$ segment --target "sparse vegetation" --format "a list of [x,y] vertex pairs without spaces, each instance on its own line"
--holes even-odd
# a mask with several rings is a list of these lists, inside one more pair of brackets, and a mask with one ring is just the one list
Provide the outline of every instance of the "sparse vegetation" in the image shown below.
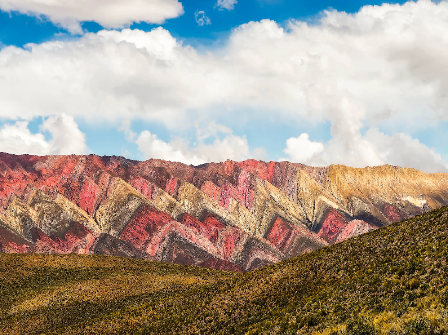
[[0,331],[5,334],[26,333],[83,334],[87,333],[196,334],[312,334],[330,335],[343,334],[448,334],[448,207],[434,211],[296,258],[244,274],[237,274],[207,269],[113,257],[66,255],[0,255]]

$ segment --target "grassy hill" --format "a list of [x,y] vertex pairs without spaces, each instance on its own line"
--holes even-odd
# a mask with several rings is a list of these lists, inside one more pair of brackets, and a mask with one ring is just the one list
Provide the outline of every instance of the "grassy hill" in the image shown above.
[[66,255],[0,255],[0,332],[7,334],[24,333],[84,334],[88,333],[195,334],[297,334],[448,334],[448,208],[444,207],[428,213],[319,250],[315,252],[244,274],[237,274],[207,269],[113,257]]

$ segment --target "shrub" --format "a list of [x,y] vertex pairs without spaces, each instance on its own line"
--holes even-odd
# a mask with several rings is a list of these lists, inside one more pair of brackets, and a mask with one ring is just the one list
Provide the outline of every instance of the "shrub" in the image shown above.
[[377,333],[372,325],[367,323],[360,319],[353,319],[347,322],[346,331],[347,335],[373,335]]
[[448,307],[448,289],[445,288],[440,294],[440,300],[442,304],[444,307]]
[[415,290],[416,289],[420,286],[420,282],[419,279],[415,278],[413,278],[409,281],[408,286],[411,290]]
[[430,334],[430,325],[429,321],[423,318],[419,318],[408,323],[405,327],[405,334],[417,334],[419,335]]
[[312,327],[316,326],[320,323],[319,322],[316,316],[308,316],[306,322],[307,326]]

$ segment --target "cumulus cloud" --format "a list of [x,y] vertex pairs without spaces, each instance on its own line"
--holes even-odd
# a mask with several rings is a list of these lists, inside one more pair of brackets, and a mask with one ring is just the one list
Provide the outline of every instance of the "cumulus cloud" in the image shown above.
[[286,143],[286,147],[284,151],[288,156],[290,161],[295,162],[307,163],[316,164],[316,160],[318,160],[318,155],[324,151],[324,144],[317,142],[313,142],[309,140],[309,135],[306,133],[302,133],[299,137],[295,138],[293,137],[288,139]]
[[374,145],[383,164],[387,163],[392,165],[401,166],[410,166],[426,172],[448,172],[448,165],[444,160],[441,155],[435,152],[434,149],[427,147],[418,140],[408,135],[401,133],[396,133],[390,136],[387,135],[381,132],[377,129],[373,128],[368,131],[365,136],[365,139]]
[[[349,147],[338,137],[334,138],[326,143],[314,142],[309,140],[308,134],[304,133],[297,138],[291,138],[287,140],[284,151],[288,156],[282,159],[314,166],[327,166],[331,164],[341,164],[356,167],[374,166],[387,164],[404,167],[412,167],[428,173],[443,172],[448,172],[448,165],[441,155],[435,152],[433,148],[429,148],[416,139],[408,135],[401,133],[395,133],[391,135],[387,135],[375,128],[370,128],[363,137],[360,135],[357,142],[353,142]],[[367,155],[362,154],[363,149],[367,151]]]
[[204,11],[196,11],[195,14],[195,19],[199,27],[200,26],[209,25],[211,24],[211,20],[206,14]]
[[[411,134],[417,130],[434,126],[438,120],[447,120],[448,114],[448,2],[419,1],[402,4],[384,4],[380,6],[365,6],[356,14],[333,11],[324,12],[320,21],[312,25],[299,21],[292,21],[284,27],[271,20],[243,24],[234,30],[223,47],[201,53],[171,36],[169,32],[159,27],[147,33],[139,30],[105,31],[86,35],[76,40],[49,42],[24,48],[6,47],[0,50],[0,117],[9,118],[13,115],[22,118],[62,113],[88,119],[121,120],[124,114],[130,118],[161,122],[171,130],[193,126],[192,119],[197,116],[208,121],[224,117],[237,119],[242,111],[255,111],[261,116],[277,113],[279,122],[298,122],[305,119],[315,122],[326,121],[331,123],[332,140],[324,144],[325,148],[331,144],[346,164],[369,165],[388,160],[378,151],[380,147],[366,136],[366,127],[373,126],[388,134],[395,128],[397,134]],[[403,165],[416,164],[411,156]]]
[[[62,154],[84,154],[89,152],[85,142],[85,135],[79,130],[77,125],[72,116],[64,115],[48,117],[42,124],[40,128],[41,132],[35,134],[30,132],[28,127],[29,121],[18,121],[13,124],[6,124],[0,128],[0,152],[6,152],[16,154],[32,154],[39,155]],[[43,132],[50,132],[52,139],[47,141]]]
[[178,17],[183,14],[183,5],[177,0],[153,0],[149,1],[143,0],[66,0],[62,1],[46,0],[0,0],[0,9],[8,12],[15,11],[29,15],[44,16],[54,23],[66,28],[70,32],[78,34],[83,33],[79,22],[88,21],[94,21],[106,28],[121,28],[136,22],[144,22],[162,24],[166,19]]
[[237,0],[218,0],[216,6],[221,9],[233,10],[234,9],[234,5],[237,4]]
[[[191,146],[185,141],[181,139],[172,140],[168,143],[158,138],[158,136],[146,130],[140,133],[136,141],[140,151],[143,153],[146,159],[154,158],[182,162],[186,164],[199,165],[208,162],[221,162],[229,159],[237,161],[241,161],[250,158],[263,158],[266,154],[264,150],[259,148],[251,152],[246,138],[234,135],[231,129],[215,123],[211,123],[208,128],[198,130],[197,135],[198,142],[195,146]],[[211,137],[215,138],[211,144],[206,144],[203,140]],[[221,139],[218,134],[225,134]]]
[[361,122],[379,121],[378,116],[385,115],[389,121],[404,120],[403,127],[415,121],[422,110],[427,110],[429,117],[448,118],[448,103],[443,99],[448,87],[448,33],[448,4],[420,1],[398,5],[366,6],[358,13],[351,15],[338,12],[326,12],[316,26],[293,20],[286,30],[273,21],[250,22],[235,29],[224,47],[214,52],[202,53],[174,38],[163,27],[147,32],[137,30],[105,31],[86,35],[77,40],[49,42],[24,48],[4,47],[0,52],[0,68],[2,75],[0,83],[0,115],[51,115],[63,110],[66,114],[118,119],[126,112],[131,118],[144,117],[165,121],[167,125],[183,124],[185,120],[181,116],[188,110],[208,110],[220,103],[237,111],[242,105],[261,112],[276,112],[290,118],[332,119],[331,101],[351,99],[364,109]]
[[332,139],[326,143],[314,142],[309,140],[309,134],[303,133],[297,138],[288,139],[284,151],[288,156],[285,160],[319,166],[326,166],[332,164],[341,164],[356,167],[374,166],[386,164],[416,168],[426,172],[448,172],[448,164],[443,160],[442,156],[410,136],[403,133],[396,133],[391,136],[386,135],[375,128],[369,127],[365,135],[362,134],[363,123],[366,113],[366,108],[349,93],[326,95],[326,103],[328,107],[327,117],[331,122],[331,130]]
[[14,124],[5,124],[0,130],[0,152],[6,152],[16,154],[27,154],[25,153],[40,155],[46,155],[49,151],[49,143],[45,140],[45,136],[41,133],[35,134],[31,133],[28,127],[29,122],[25,121],[19,121]]

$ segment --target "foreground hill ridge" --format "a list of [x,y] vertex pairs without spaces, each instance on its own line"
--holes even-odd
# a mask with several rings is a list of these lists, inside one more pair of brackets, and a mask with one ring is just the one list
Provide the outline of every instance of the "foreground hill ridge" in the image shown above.
[[127,333],[160,334],[300,334],[323,335],[430,335],[448,334],[448,206],[424,214],[315,251],[256,270],[242,274],[203,268],[125,258],[94,255],[38,255],[0,254],[0,334],[122,334]]
[[141,162],[118,157],[80,156],[19,156],[0,153],[0,251],[19,253],[70,253],[124,256],[243,272],[255,269],[317,249],[448,204],[448,174],[426,174],[414,169],[396,167],[387,165],[360,169],[337,165],[326,167],[314,167],[286,162],[264,162],[253,160],[238,162],[230,161],[193,166],[155,159]]

